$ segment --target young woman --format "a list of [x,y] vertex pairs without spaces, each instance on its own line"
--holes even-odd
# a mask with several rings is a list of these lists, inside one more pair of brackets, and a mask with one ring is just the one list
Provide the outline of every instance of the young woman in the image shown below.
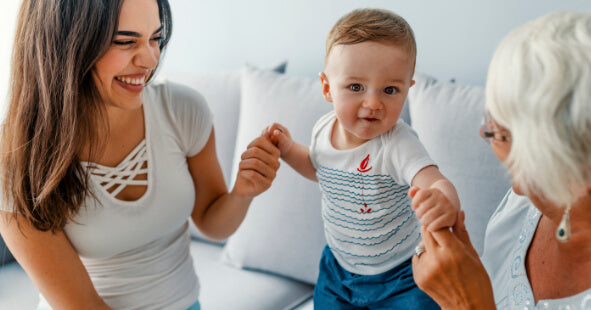
[[234,188],[228,193],[216,155],[212,117],[205,101],[196,91],[173,83],[147,84],[153,76],[171,33],[171,16],[168,2],[163,0],[24,0],[20,9],[13,53],[9,109],[1,134],[2,205],[0,211],[0,231],[11,251],[39,289],[41,296],[40,308],[71,309],[198,309],[199,284],[189,252],[188,218],[192,219],[197,227],[212,238],[225,238],[234,232],[244,218],[251,200],[270,186],[278,166],[279,151],[265,137],[254,140],[243,154]]

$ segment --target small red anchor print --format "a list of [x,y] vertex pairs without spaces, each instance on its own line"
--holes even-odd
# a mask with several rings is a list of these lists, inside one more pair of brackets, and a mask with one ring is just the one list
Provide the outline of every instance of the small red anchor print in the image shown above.
[[369,153],[361,163],[359,168],[357,168],[357,171],[361,173],[364,173],[369,171],[374,167],[367,168],[367,167],[369,160]]
[[371,212],[372,209],[370,207],[369,209],[366,203],[364,203],[364,208],[360,208],[360,211],[363,213],[367,213]]

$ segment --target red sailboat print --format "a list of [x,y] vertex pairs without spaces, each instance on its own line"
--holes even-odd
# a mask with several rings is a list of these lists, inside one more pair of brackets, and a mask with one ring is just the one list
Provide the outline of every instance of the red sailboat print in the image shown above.
[[[357,168],[357,171],[361,173],[365,173],[371,170],[374,167],[371,167],[367,168],[369,161],[369,153],[365,158],[360,164],[359,168]],[[363,213],[367,213],[371,212],[372,209],[368,207],[364,200],[364,195],[363,197],[364,192],[364,188],[363,175],[361,175],[362,183],[362,198],[364,206],[364,207],[359,210]]]

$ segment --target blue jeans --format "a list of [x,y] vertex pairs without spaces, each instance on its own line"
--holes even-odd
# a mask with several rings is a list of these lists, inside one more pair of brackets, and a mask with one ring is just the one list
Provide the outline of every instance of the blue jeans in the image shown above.
[[425,293],[416,286],[412,274],[412,267],[410,259],[388,271],[375,275],[360,275],[348,272],[339,265],[329,247],[326,246],[322,254],[318,279],[314,292],[314,310],[323,310],[372,309],[370,310],[387,309],[441,309],[438,305]]
[[189,310],[199,310],[201,309],[199,301],[196,301],[195,303],[188,308],[186,309]]

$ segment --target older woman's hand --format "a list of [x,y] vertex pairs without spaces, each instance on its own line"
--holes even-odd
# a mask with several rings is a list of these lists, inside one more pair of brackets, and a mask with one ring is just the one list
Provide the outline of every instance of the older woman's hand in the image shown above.
[[464,214],[462,210],[453,228],[453,232],[448,229],[442,229],[431,233],[423,226],[421,231],[423,238],[422,244],[426,250],[419,256],[414,256],[412,260],[414,279],[418,286],[429,295],[444,309],[495,309],[492,287],[487,273],[470,241],[464,223]]

